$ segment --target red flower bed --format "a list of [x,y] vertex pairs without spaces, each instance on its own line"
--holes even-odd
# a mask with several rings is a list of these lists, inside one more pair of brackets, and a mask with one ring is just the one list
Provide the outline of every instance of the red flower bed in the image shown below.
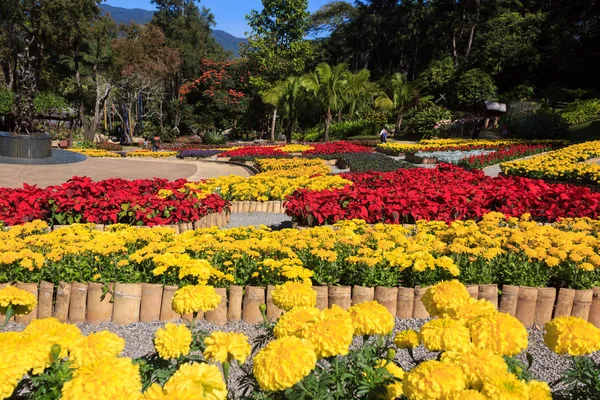
[[[52,224],[69,224],[79,222],[85,223],[106,224],[122,223],[134,225],[167,225],[182,222],[193,222],[212,212],[221,212],[228,202],[216,194],[211,194],[202,199],[197,198],[198,191],[184,189],[186,180],[169,181],[165,179],[143,179],[131,181],[120,179],[111,179],[95,182],[86,177],[75,177],[64,184],[43,189],[26,185],[21,189],[1,189],[0,206],[0,220],[6,225],[16,225],[37,219],[45,220]],[[161,188],[168,192],[160,192]]]
[[600,215],[600,193],[593,193],[587,188],[572,185],[548,184],[541,180],[513,177],[488,178],[480,171],[466,171],[462,168],[445,164],[432,169],[405,169],[384,173],[344,174],[345,178],[352,180],[354,185],[339,189],[314,192],[299,190],[288,197],[286,213],[301,225],[318,225],[356,218],[363,219],[371,223],[413,223],[417,220],[440,220],[448,222],[455,220],[479,220],[486,212],[497,211],[509,216],[518,216],[529,212],[534,220],[551,222],[563,217],[588,217],[595,218]]
[[218,155],[218,157],[233,157],[256,156],[286,156],[286,153],[279,150],[277,148],[260,146],[249,146],[240,148],[224,152]]
[[313,148],[312,150],[308,150],[303,152],[304,155],[334,154],[355,153],[364,153],[373,152],[373,148],[364,146],[357,145],[349,142],[341,141],[336,142],[332,142],[312,144]]
[[551,146],[539,144],[541,145],[518,145],[512,146],[506,149],[499,150],[489,154],[468,157],[460,161],[458,165],[465,167],[476,169],[480,169],[490,165],[498,164],[499,163],[512,160],[539,153],[552,150]]

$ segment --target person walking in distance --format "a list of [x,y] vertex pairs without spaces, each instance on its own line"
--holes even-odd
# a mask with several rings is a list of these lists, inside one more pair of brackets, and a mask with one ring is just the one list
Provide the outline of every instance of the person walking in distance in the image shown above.
[[385,127],[382,126],[382,129],[380,133],[380,139],[381,143],[386,143],[387,141],[388,133],[385,128]]

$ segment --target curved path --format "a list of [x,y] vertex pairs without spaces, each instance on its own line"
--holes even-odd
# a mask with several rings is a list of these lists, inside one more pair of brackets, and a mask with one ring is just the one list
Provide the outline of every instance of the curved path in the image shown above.
[[89,158],[77,163],[55,165],[22,165],[0,164],[0,187],[22,187],[23,183],[31,185],[36,184],[41,187],[61,184],[74,176],[87,176],[95,180],[114,178],[133,179],[160,177],[171,180],[186,178],[192,181],[203,179],[229,175],[250,176],[252,172],[241,166],[229,164],[222,162],[198,161],[187,161],[171,159],[144,159],[122,158]]

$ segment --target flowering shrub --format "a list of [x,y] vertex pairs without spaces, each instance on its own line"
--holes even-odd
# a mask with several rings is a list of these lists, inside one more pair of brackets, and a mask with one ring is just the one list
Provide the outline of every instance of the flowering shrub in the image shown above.
[[600,141],[592,141],[571,146],[524,160],[508,162],[501,165],[502,170],[505,174],[556,180],[565,182],[589,184],[600,184],[600,164],[584,162],[592,158],[600,157]]
[[78,149],[72,148],[67,151],[69,151],[79,153],[84,155],[88,157],[106,157],[119,158],[123,156],[121,154],[105,150],[99,149]]
[[186,158],[206,158],[211,157],[217,155],[223,151],[221,150],[182,150],[177,154],[177,158],[183,159]]
[[300,189],[287,199],[287,212],[298,224],[309,225],[332,223],[340,220],[363,219],[371,223],[381,222],[390,223],[412,223],[417,220],[451,221],[469,219],[479,220],[487,212],[496,211],[512,216],[518,216],[528,212],[535,221],[554,221],[563,217],[587,217],[596,218],[600,213],[600,194],[590,192],[587,188],[566,185],[548,184],[543,181],[512,177],[487,178],[480,170],[471,172],[449,165],[442,165],[432,169],[404,169],[386,173],[342,174],[344,178],[351,180],[355,184],[339,189],[314,192]]
[[373,151],[373,148],[358,145],[351,142],[341,141],[336,142],[318,143],[313,145],[313,149],[304,151],[302,155],[329,155],[349,153],[369,153]]
[[143,179],[131,181],[116,178],[94,182],[88,178],[75,177],[61,185],[53,186],[43,189],[26,185],[21,189],[2,188],[3,195],[0,201],[0,221],[7,225],[15,225],[41,218],[53,224],[69,224],[79,222],[86,222],[98,224],[109,224],[122,223],[136,225],[163,225],[182,222],[192,222],[211,212],[221,212],[228,203],[216,194],[202,194],[198,190],[187,188],[185,179],[171,182],[165,179]]
[[110,151],[120,151],[122,150],[122,146],[118,143],[114,143],[106,141],[105,142],[101,142],[96,144],[96,148],[98,149]]
[[470,139],[436,139],[434,140],[423,140],[416,144],[411,144],[395,143],[391,142],[378,145],[377,149],[383,152],[400,153],[422,151],[462,151],[480,149],[502,149],[517,145],[542,145],[555,148],[568,145],[568,140],[526,140],[504,139],[500,140],[478,139],[474,140]]
[[[466,284],[494,283],[540,287],[549,286],[589,289],[599,281],[600,257],[600,221],[585,219],[566,219],[552,226],[541,226],[526,217],[506,219],[501,213],[490,213],[479,222],[457,221],[449,226],[440,222],[420,222],[412,228],[395,225],[368,226],[363,221],[343,221],[332,227],[321,227],[302,230],[288,229],[273,231],[253,228],[203,229],[175,235],[169,228],[140,229],[122,226],[107,227],[104,231],[97,231],[88,225],[74,225],[51,232],[45,232],[45,224],[38,222],[25,224],[0,233],[0,282],[38,282],[44,280],[52,282],[138,282],[186,285],[208,284],[226,287],[231,284],[267,286],[294,280],[322,285],[401,286],[426,286],[454,277]],[[461,308],[461,315],[482,315],[481,307],[476,304]],[[455,303],[443,303],[445,315],[458,318]],[[432,302],[440,302],[437,292],[432,292]],[[430,300],[426,297],[423,301],[430,311]],[[444,287],[444,293],[453,289]]]
[[302,153],[302,152],[311,150],[315,147],[314,146],[305,144],[289,144],[278,148],[278,151],[279,150],[286,153]]
[[218,155],[218,157],[233,157],[256,156],[284,156],[288,154],[284,152],[275,147],[261,146],[246,146],[237,149],[226,151]]
[[[275,158],[257,159],[255,161],[256,166],[262,171],[276,171],[294,169],[302,167],[306,167],[321,166],[326,167],[325,163],[321,159],[315,158],[310,159],[300,158],[295,157],[293,158],[289,158],[279,159]],[[331,172],[328,168],[324,173]]]

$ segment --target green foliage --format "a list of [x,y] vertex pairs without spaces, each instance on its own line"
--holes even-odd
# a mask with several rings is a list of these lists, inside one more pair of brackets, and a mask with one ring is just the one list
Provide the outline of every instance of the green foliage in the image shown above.
[[407,123],[409,131],[414,134],[419,134],[424,138],[432,136],[437,131],[433,128],[439,121],[451,119],[453,114],[448,110],[442,107],[436,106],[432,106],[425,109],[418,111],[411,115]]
[[420,78],[423,82],[424,90],[428,93],[430,93],[436,96],[442,92],[447,91],[456,76],[456,67],[452,58],[449,56],[442,59],[433,60],[425,70],[421,73]]
[[456,86],[456,99],[461,107],[483,109],[483,101],[496,101],[498,96],[496,86],[490,75],[479,69],[473,69],[464,73],[460,78]]
[[221,133],[213,131],[210,131],[205,133],[202,139],[203,144],[225,144],[227,141],[226,137]]
[[61,114],[64,112],[69,110],[69,105],[66,99],[55,94],[48,92],[44,92],[38,94],[34,99],[34,103],[35,111],[39,114],[52,116]]
[[96,145],[91,141],[85,140],[81,140],[83,141],[78,141],[74,142],[72,147],[75,149],[95,149],[96,147]]
[[301,84],[301,78],[295,77],[288,77],[287,79],[278,81],[262,95],[263,102],[270,104],[276,107],[278,112],[283,118],[287,119],[286,137],[287,143],[291,142],[292,137],[298,118],[299,112],[306,99],[306,94],[304,89]]
[[585,357],[571,357],[571,368],[567,371],[559,382],[565,386],[556,392],[553,397],[559,399],[596,399],[600,398],[600,367],[591,358]]
[[303,132],[303,136],[302,140],[306,142],[317,142],[323,139],[323,130],[322,126],[317,125],[317,126],[307,129]]
[[518,138],[529,139],[564,138],[568,136],[568,127],[559,113],[549,109],[541,108],[533,114],[508,117],[506,122],[511,135]]
[[423,88],[424,82],[420,80],[416,80],[409,82],[405,75],[400,73],[395,73],[385,85],[380,95],[375,101],[375,106],[381,109],[391,112],[396,118],[396,133],[400,133],[403,118],[406,113],[410,111],[418,108],[422,105],[419,91]]
[[51,347],[50,357],[52,361],[49,367],[44,370],[41,374],[31,375],[19,383],[19,388],[14,392],[27,392],[27,399],[42,400],[57,399],[61,397],[61,393],[64,383],[72,379],[73,373],[69,360],[63,360],[58,357],[60,352],[61,346],[56,344]]
[[11,91],[4,89],[0,89],[0,115],[5,115],[11,113],[13,109],[14,105],[14,93]]
[[338,162],[338,166],[341,168],[349,168],[351,172],[358,172],[377,171],[381,172],[394,171],[403,168],[412,168],[410,164],[397,160],[380,153],[348,153],[339,155]]
[[571,125],[580,124],[596,117],[600,114],[600,99],[590,99],[588,100],[577,100],[569,104],[561,113],[562,118],[567,124]]
[[364,120],[357,120],[355,121],[345,121],[332,123],[330,127],[330,138],[335,139],[346,139],[352,136],[363,136],[376,135],[380,126],[375,122]]

